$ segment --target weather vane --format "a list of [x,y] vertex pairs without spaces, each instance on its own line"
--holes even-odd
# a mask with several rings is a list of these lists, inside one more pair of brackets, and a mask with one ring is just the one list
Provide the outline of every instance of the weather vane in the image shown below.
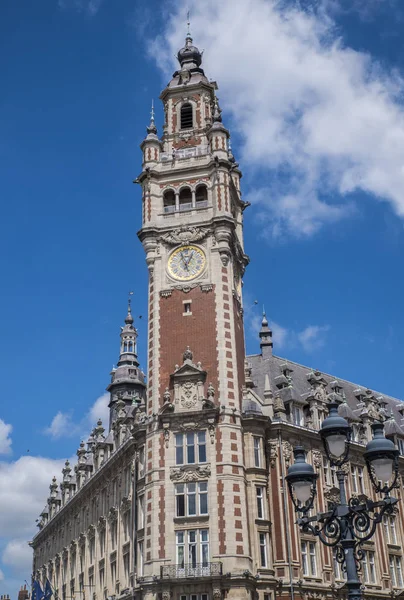
[[131,309],[131,297],[134,293],[133,291],[129,291],[128,296],[128,309],[129,313]]
[[190,12],[188,9],[187,16],[187,27],[188,31],[187,36],[189,37],[191,36],[190,31]]

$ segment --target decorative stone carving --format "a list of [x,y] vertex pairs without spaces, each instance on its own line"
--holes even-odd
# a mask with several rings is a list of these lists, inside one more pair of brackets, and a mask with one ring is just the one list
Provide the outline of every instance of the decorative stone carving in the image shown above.
[[185,244],[194,243],[202,240],[208,236],[212,232],[207,228],[199,227],[182,226],[166,234],[162,235],[159,239],[166,244],[169,245]]
[[170,433],[169,429],[169,425],[168,423],[164,423],[163,428],[164,439],[165,443],[165,447],[168,448],[169,446]]
[[212,445],[213,443],[214,445],[215,437],[215,427],[213,423],[210,423],[208,426],[208,430]]
[[269,459],[271,468],[274,468],[276,465],[276,460],[278,456],[278,442],[275,440],[270,440],[268,444],[269,450]]
[[128,512],[131,508],[131,498],[130,496],[126,496],[122,498],[121,503],[121,510],[123,513]]
[[317,450],[313,450],[312,452],[312,456],[313,466],[318,470],[322,465],[322,456],[321,452]]
[[90,524],[90,525],[87,532],[88,537],[90,538],[94,537],[96,532],[96,528],[94,524]]
[[336,487],[331,487],[333,488],[326,489],[324,493],[324,497],[329,501],[334,503],[338,503],[340,499],[340,493],[338,488]]
[[186,381],[181,385],[180,399],[180,403],[183,408],[189,409],[195,407],[197,402],[196,385],[193,381]]
[[171,594],[170,589],[166,588],[165,587],[162,591],[162,600],[170,600],[171,598]]
[[171,296],[172,294],[172,289],[168,289],[166,290],[161,290],[160,292],[160,296],[164,298],[167,298]]
[[203,465],[205,466],[185,467],[172,467],[170,470],[170,480],[177,482],[192,482],[197,481],[208,478],[211,474],[211,470],[210,465]]
[[113,522],[117,520],[118,516],[118,511],[117,507],[113,506],[114,507],[111,507],[108,513],[108,520],[109,522]]
[[221,600],[222,598],[222,590],[218,587],[214,587],[213,586],[212,595],[213,600]]
[[101,531],[105,529],[106,525],[106,517],[104,516],[100,516],[98,520],[97,527],[98,531]]
[[200,286],[201,291],[206,293],[212,291],[213,289],[213,284],[204,284]]
[[282,444],[283,454],[286,466],[288,467],[290,464],[291,459],[292,455],[292,447],[290,443],[286,441],[285,440]]

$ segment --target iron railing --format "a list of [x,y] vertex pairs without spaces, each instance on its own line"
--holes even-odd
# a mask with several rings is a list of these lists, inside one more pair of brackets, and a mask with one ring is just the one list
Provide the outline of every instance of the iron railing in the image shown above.
[[165,565],[161,566],[161,579],[194,578],[222,575],[222,562],[209,562],[211,563],[178,564]]

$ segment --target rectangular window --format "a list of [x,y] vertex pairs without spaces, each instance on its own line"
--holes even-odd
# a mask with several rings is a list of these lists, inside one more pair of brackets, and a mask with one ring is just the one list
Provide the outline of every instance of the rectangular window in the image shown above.
[[144,528],[145,513],[144,508],[144,495],[140,495],[138,498],[138,529],[140,529]]
[[110,526],[111,544],[112,548],[115,548],[117,540],[117,520],[114,521],[113,520]]
[[259,533],[260,558],[260,566],[263,568],[267,568],[268,564],[267,555],[267,534],[265,533]]
[[183,314],[186,315],[192,315],[192,306],[190,301],[184,301],[183,304]]
[[253,437],[254,449],[254,466],[260,468],[261,466],[261,438],[256,436]]
[[176,509],[176,516],[179,517],[203,515],[208,514],[208,493],[207,482],[199,482],[197,483],[192,482],[185,484],[179,484],[175,485]]
[[139,468],[139,478],[140,478],[144,477],[145,473],[145,449],[142,445],[139,449],[139,458],[138,462]]
[[209,563],[209,531],[206,529],[199,530],[180,531],[176,531],[176,563],[179,568],[183,568],[187,565],[195,569],[198,564],[203,567],[207,567]]
[[316,548],[315,543],[311,542],[303,541],[301,543],[302,567],[304,577],[305,576],[311,577],[315,577],[317,573],[316,556]]
[[400,556],[396,556],[390,555],[389,558],[389,563],[390,571],[392,586],[402,588],[403,586],[402,560]]
[[115,559],[110,562],[110,564],[111,580],[114,585],[116,581],[116,559]]
[[365,583],[374,584],[376,580],[374,552],[372,551],[364,551],[362,562],[363,578]]
[[256,486],[257,512],[257,518],[260,519],[264,519],[265,517],[264,504],[264,488],[260,486]]
[[345,580],[346,578],[346,574],[342,567],[341,563],[337,561],[337,552],[336,548],[333,548],[333,558],[334,572],[336,580]]
[[335,487],[337,486],[336,470],[337,470],[335,466],[331,466],[330,462],[327,458],[323,456],[323,470],[325,483],[330,486]]
[[304,417],[302,409],[300,406],[293,405],[292,412],[292,419],[294,424],[300,426],[304,426]]
[[384,532],[387,543],[393,544],[397,544],[396,521],[394,516],[384,516],[383,519]]
[[399,438],[398,439],[398,447],[400,454],[400,455],[404,455],[404,440]]
[[363,467],[351,465],[351,478],[352,490],[354,493],[365,494],[365,490],[364,477]]
[[197,432],[189,432],[186,434],[176,434],[175,444],[176,444],[176,465],[202,463],[206,462],[206,431],[199,431]]
[[351,467],[351,477],[352,491],[355,493],[359,492],[358,491],[358,487],[357,474],[356,467],[352,466]]
[[104,560],[103,560],[99,562],[99,581],[100,587],[102,590],[105,586],[105,573]]
[[105,548],[106,530],[104,529],[103,528],[100,532],[99,536],[100,554],[101,558],[104,554],[105,550]]
[[138,544],[137,566],[137,573],[138,577],[143,576],[144,568],[144,544],[141,540]]
[[93,564],[95,555],[95,537],[91,537],[89,540],[89,556],[90,564]]
[[124,575],[126,584],[129,585],[130,567],[130,557],[129,548],[127,547],[123,555],[123,559]]

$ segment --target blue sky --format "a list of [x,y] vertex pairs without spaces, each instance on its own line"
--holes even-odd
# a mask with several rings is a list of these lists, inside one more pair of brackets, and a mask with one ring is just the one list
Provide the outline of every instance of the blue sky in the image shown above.
[[158,126],[162,121],[158,98],[174,67],[174,51],[184,42],[186,5],[191,5],[193,40],[204,52],[206,74],[218,81],[224,121],[232,132],[233,150],[243,169],[243,193],[253,204],[245,214],[245,244],[252,261],[245,276],[246,338],[249,353],[259,352],[256,332],[263,303],[274,328],[275,353],[402,399],[404,204],[402,164],[404,154],[403,7],[399,0],[334,0],[274,3],[269,0],[245,0],[197,3],[126,0],[3,0],[0,6],[0,179],[1,211],[0,264],[3,284],[0,299],[0,360],[3,367],[0,419],[0,488],[0,509],[8,523],[0,521],[0,592],[14,595],[29,573],[29,555],[24,548],[53,473],[60,470],[58,459],[71,457],[101,410],[102,397],[119,350],[119,328],[125,315],[127,292],[134,289],[134,312],[139,333],[140,361],[145,365],[147,277],[142,248],[135,235],[140,226],[140,190],[131,183],[140,171],[140,144],[148,122],[151,100],[155,99]]

